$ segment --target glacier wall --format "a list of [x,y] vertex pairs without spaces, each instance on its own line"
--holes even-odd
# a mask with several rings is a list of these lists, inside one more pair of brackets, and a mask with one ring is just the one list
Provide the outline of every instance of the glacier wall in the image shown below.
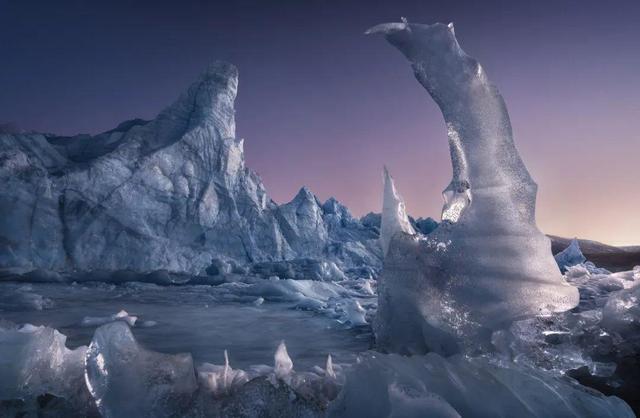
[[331,261],[344,271],[363,265],[379,267],[382,261],[376,231],[355,220],[346,208],[334,199],[322,203],[305,187],[289,204],[277,205],[268,196],[259,175],[245,166],[243,141],[235,136],[234,102],[238,84],[238,70],[230,64],[219,62],[212,65],[172,104],[151,121],[135,120],[124,122],[113,130],[94,136],[61,137],[47,134],[0,134],[0,265],[0,271],[27,271],[36,269],[54,271],[126,270],[141,271],[162,270],[203,275],[214,259],[231,260],[241,264],[303,258]]
[[374,26],[368,33],[380,33],[408,59],[418,80],[439,106],[446,122],[454,177],[443,193],[445,201],[442,213],[442,223],[432,232],[424,237],[398,233],[391,240],[379,284],[379,307],[376,328],[378,343],[384,349],[405,353],[421,353],[433,351],[449,354],[466,348],[477,349],[479,340],[488,340],[490,333],[518,318],[570,309],[578,304],[578,291],[564,281],[552,256],[550,240],[538,230],[535,221],[535,204],[537,187],[520,158],[514,143],[508,113],[503,99],[479,63],[460,48],[452,24],[411,24],[404,22]]

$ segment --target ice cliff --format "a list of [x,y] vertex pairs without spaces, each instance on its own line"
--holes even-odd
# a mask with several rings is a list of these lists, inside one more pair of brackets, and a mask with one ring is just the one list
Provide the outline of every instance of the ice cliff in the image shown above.
[[445,190],[441,224],[425,237],[398,232],[391,238],[379,286],[379,307],[376,325],[377,342],[381,348],[402,353],[421,353],[432,351],[449,354],[462,350],[465,343],[477,348],[478,337],[487,342],[491,331],[506,326],[515,319],[570,309],[578,304],[578,290],[564,281],[551,253],[550,240],[537,229],[535,221],[535,203],[537,187],[520,158],[514,143],[507,109],[502,97],[488,79],[481,65],[462,50],[457,42],[452,24],[423,25],[403,22],[378,25],[367,33],[382,33],[390,43],[399,49],[410,62],[416,77],[442,110],[447,127],[454,177]]
[[150,121],[134,120],[123,123],[113,130],[94,136],[61,137],[47,134],[0,134],[0,269],[13,272],[34,270],[59,271],[131,270],[136,272],[158,270],[194,274],[204,274],[230,262],[241,265],[299,259],[328,262],[345,271],[360,265],[380,267],[381,257],[376,231],[355,220],[346,208],[334,199],[322,203],[305,187],[291,202],[279,206],[269,198],[258,175],[245,166],[242,140],[235,137],[234,103],[238,84],[238,72],[234,66],[219,62],[210,66],[178,100]]

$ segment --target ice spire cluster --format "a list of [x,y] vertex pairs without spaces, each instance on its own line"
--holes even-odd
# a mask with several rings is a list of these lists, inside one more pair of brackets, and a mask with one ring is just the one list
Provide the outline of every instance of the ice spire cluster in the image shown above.
[[487,340],[492,330],[501,328],[516,319],[533,315],[568,310],[578,304],[578,290],[565,282],[552,256],[549,239],[537,229],[535,221],[535,204],[537,188],[517,152],[505,103],[495,86],[489,81],[481,65],[461,49],[454,34],[453,24],[412,24],[405,22],[376,25],[366,33],[380,33],[407,57],[417,78],[441,109],[446,122],[454,176],[443,192],[445,202],[439,227],[423,239],[397,234],[390,244],[379,285],[379,308],[376,323],[377,343],[386,350],[414,353],[433,351],[448,353],[460,351],[464,342],[477,347],[476,336]]
[[386,255],[392,238],[396,233],[401,232],[409,234],[415,234],[415,231],[411,224],[407,215],[405,205],[402,198],[398,193],[395,187],[394,181],[385,165],[383,172],[384,180],[384,187],[381,224],[380,240],[384,255]]

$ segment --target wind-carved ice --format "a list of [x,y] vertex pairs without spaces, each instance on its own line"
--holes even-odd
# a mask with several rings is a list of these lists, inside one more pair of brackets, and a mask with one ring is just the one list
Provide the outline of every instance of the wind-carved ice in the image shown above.
[[404,232],[408,234],[415,234],[415,231],[411,224],[407,215],[404,201],[397,191],[393,179],[385,165],[383,174],[384,178],[384,186],[381,225],[380,240],[384,256],[387,253],[391,240],[396,233],[400,232]]
[[490,82],[480,64],[463,51],[456,40],[452,24],[411,24],[404,22],[374,26],[366,33],[381,33],[409,59],[416,77],[440,107],[446,122],[454,177],[444,191],[443,222],[430,234],[419,239],[406,234],[395,234],[390,240],[379,285],[379,308],[375,328],[378,344],[383,349],[405,353],[421,353],[432,351],[449,354],[461,350],[463,341],[474,347],[478,347],[478,337],[485,341],[491,330],[502,328],[516,319],[572,309],[578,302],[578,291],[564,281],[552,256],[549,239],[538,230],[535,221],[536,183],[532,180],[515,147],[509,118],[503,98]]

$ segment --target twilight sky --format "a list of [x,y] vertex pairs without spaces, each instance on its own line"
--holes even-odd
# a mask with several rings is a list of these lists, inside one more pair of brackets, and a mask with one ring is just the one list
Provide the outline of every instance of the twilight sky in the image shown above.
[[239,66],[240,80],[237,113],[238,136],[244,138],[248,165],[260,173],[272,198],[280,203],[290,200],[303,184],[323,199],[333,195],[358,215],[381,209],[381,166],[387,163],[412,215],[439,218],[442,203],[441,190],[450,182],[451,169],[442,115],[412,74],[404,58],[380,37],[365,37],[362,32],[372,25],[406,16],[410,21],[424,23],[453,21],[461,47],[480,61],[507,101],[518,149],[539,187],[537,220],[541,229],[548,233],[589,238],[620,245],[640,245],[640,1],[418,1],[282,0],[276,1],[137,1],[0,0],[0,122],[12,122],[22,128],[64,134],[99,133],[135,116],[150,119],[171,102],[215,59],[227,60]]

